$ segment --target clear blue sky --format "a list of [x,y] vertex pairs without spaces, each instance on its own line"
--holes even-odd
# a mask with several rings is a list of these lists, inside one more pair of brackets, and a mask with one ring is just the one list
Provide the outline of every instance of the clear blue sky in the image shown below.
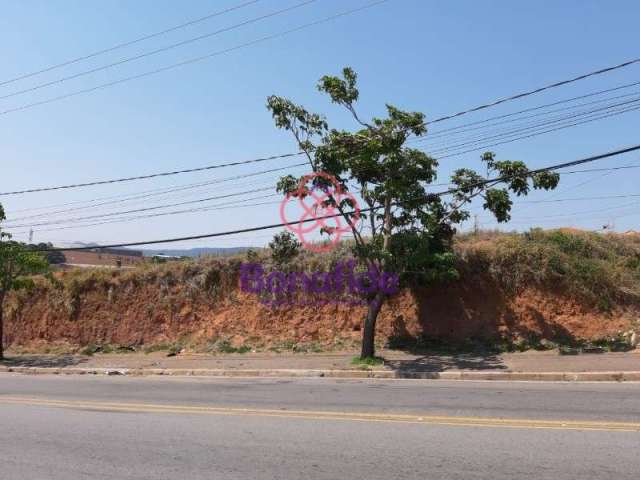
[[[293,151],[296,147],[286,133],[276,130],[264,103],[269,94],[285,95],[327,116],[333,124],[350,128],[347,118],[314,89],[318,77],[350,65],[360,74],[360,113],[365,116],[383,114],[385,101],[406,109],[423,111],[430,119],[638,56],[639,1],[469,1],[391,0],[383,5],[283,37],[170,71],[27,110],[0,115],[0,191],[78,182],[194,167]],[[238,0],[200,0],[194,1],[150,0],[95,2],[72,0],[22,2],[2,0],[3,19],[0,76],[1,81],[182,23],[242,2]],[[367,3],[363,0],[321,0],[291,12],[144,59],[0,101],[0,111],[43,100],[233,46]],[[203,233],[275,222],[279,219],[276,205],[153,218],[140,221],[46,232],[34,227],[36,241],[132,241]],[[494,147],[499,158],[523,160],[535,168],[639,143],[637,111],[618,116],[541,136]],[[589,211],[630,204],[634,199],[518,205],[506,229],[525,229],[532,225],[567,226],[596,229],[611,221],[617,230],[640,229],[638,204],[593,214]],[[1,87],[0,96],[222,28],[294,4],[302,0],[264,0],[249,7],[108,54]],[[123,194],[218,178],[294,163],[296,159],[110,186],[0,198],[10,219],[33,213],[20,210]],[[640,64],[433,127],[432,131],[640,80]],[[566,175],[554,198],[639,193],[640,168],[612,172]],[[268,186],[277,176],[273,174],[244,180],[244,185],[225,184],[180,197],[169,197],[165,203]],[[187,243],[179,246],[263,245],[274,232]],[[480,151],[442,159],[441,182],[452,169],[462,166],[478,167]],[[158,205],[160,200],[77,211],[77,216]],[[595,163],[585,168],[640,164],[640,153]],[[488,217],[480,213],[481,227],[495,227]],[[640,91],[638,87],[616,93],[627,94]]]

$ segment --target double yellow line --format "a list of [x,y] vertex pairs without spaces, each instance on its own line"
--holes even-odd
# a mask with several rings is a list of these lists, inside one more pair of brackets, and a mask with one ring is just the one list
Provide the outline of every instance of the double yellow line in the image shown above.
[[351,412],[259,409],[206,406],[193,406],[133,403],[123,403],[50,399],[46,398],[6,396],[0,395],[0,404],[6,404],[88,410],[93,411],[171,414],[217,415],[268,417],[368,422],[386,422],[410,424],[511,428],[565,430],[640,432],[640,423],[628,422],[605,422],[585,421],[487,418],[481,417],[415,415]]

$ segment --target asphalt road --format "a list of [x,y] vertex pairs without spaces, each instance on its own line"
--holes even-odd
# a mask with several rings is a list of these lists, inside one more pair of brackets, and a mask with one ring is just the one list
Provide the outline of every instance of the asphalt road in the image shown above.
[[0,478],[5,479],[244,479],[487,479],[556,479],[637,478],[640,473],[640,384],[590,384],[532,383],[299,379],[230,379],[24,376],[0,374]]

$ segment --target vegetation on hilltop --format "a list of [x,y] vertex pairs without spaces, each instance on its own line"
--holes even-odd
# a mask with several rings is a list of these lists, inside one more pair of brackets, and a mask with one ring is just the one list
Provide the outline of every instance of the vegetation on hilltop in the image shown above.
[[533,286],[544,289],[563,291],[581,301],[590,303],[606,311],[617,305],[632,302],[640,302],[640,235],[601,234],[592,232],[566,229],[552,230],[533,229],[523,234],[512,233],[486,232],[458,236],[456,243],[457,264],[461,273],[476,271],[488,272],[507,292],[514,292]]
[[[336,345],[353,346],[354,336],[361,332],[361,308],[273,308],[259,304],[259,298],[239,292],[239,273],[242,262],[259,262],[267,272],[281,268],[280,262],[266,249],[224,258],[211,256],[161,264],[147,263],[133,269],[79,269],[55,273],[53,280],[34,278],[34,289],[12,292],[7,301],[6,316],[12,346],[39,344],[51,346],[60,341],[98,351],[112,351],[118,345],[152,350],[157,343],[177,352],[184,346],[216,352],[268,349],[316,352]],[[482,232],[455,236],[454,245],[456,277],[444,285],[434,281],[434,289],[417,288],[398,295],[385,315],[379,346],[393,335],[395,317],[402,315],[413,336],[427,335],[442,346],[482,336],[482,345],[499,345],[502,338],[514,346],[538,319],[555,331],[570,328],[573,340],[607,338],[628,330],[640,313],[640,236],[594,233],[571,230],[533,230],[526,233]],[[289,262],[292,269],[305,272],[328,271],[351,254],[351,245],[346,241],[330,253],[314,253],[303,249]],[[551,335],[544,334],[537,339],[558,340]],[[511,324],[504,324],[500,317],[513,319]],[[429,304],[426,310],[420,310],[420,302]]]
[[[551,230],[533,229],[524,233],[507,233],[495,231],[481,231],[477,233],[456,235],[454,244],[455,262],[458,278],[477,272],[488,274],[508,293],[515,293],[529,287],[561,291],[577,299],[607,309],[621,303],[640,302],[640,235],[602,234],[569,229]],[[180,284],[187,291],[191,290],[222,294],[236,288],[240,264],[247,261],[247,254],[242,253],[225,258],[208,256],[163,264],[142,264],[134,269],[120,270],[98,269],[76,269],[57,276],[53,284],[40,281],[40,288],[53,288],[77,295],[97,287],[107,289],[111,286],[126,285],[157,284],[159,289]],[[344,242],[328,253],[316,253],[303,249],[290,261],[289,268],[304,272],[329,271],[339,262],[351,257],[351,242]],[[268,249],[250,253],[252,262],[260,262],[268,272],[280,267],[282,259],[272,258]]]

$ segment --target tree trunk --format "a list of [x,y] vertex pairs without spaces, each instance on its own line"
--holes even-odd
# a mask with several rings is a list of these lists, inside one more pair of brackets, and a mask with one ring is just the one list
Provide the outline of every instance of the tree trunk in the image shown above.
[[[375,327],[378,315],[386,298],[386,294],[380,289],[376,294],[373,300],[369,303],[367,315],[364,323],[362,347],[360,359],[370,358],[375,356]],[[386,197],[384,204],[384,224],[382,229],[383,237],[383,247],[387,252],[390,248],[391,234],[391,197]],[[381,268],[377,268],[381,273],[384,269],[384,263]]]
[[4,293],[0,293],[0,360],[4,359],[3,353],[4,355],[4,347],[3,325],[4,317],[3,319],[4,303],[4,297],[5,297]]
[[370,301],[364,324],[362,346],[361,354],[360,358],[363,359],[373,357],[375,356],[375,327],[378,315],[385,300],[385,294],[381,291],[379,291],[371,302]]

